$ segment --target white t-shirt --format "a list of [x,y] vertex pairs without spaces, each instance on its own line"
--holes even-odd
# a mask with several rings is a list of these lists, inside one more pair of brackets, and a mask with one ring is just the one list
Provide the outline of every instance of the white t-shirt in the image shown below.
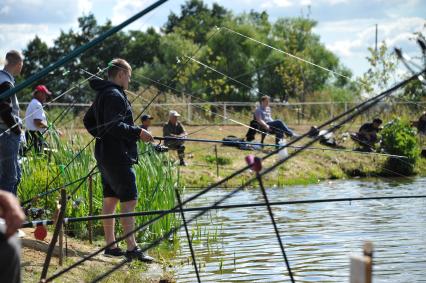
[[34,123],[34,119],[43,120],[41,121],[47,122],[46,116],[42,105],[37,99],[33,98],[29,104],[26,111],[25,115],[25,119],[26,129],[32,131],[39,131],[41,132],[45,129],[41,128],[38,128]]

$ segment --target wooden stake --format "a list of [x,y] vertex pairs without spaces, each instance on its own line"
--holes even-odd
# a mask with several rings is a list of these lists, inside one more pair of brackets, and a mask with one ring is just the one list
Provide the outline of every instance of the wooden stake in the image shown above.
[[[93,179],[91,174],[89,177],[88,183],[89,181],[89,215],[92,216],[93,214]],[[89,220],[88,225],[89,229],[88,231],[89,243],[92,244],[93,242],[93,225],[91,220]]]
[[373,254],[373,246],[371,242],[368,241],[364,243],[363,250],[363,256],[351,256],[350,273],[350,283],[372,283],[372,276]]
[[61,193],[61,204],[59,208],[59,212],[57,214],[55,229],[50,243],[48,249],[41,275],[40,282],[44,282],[46,278],[52,255],[54,249],[61,229],[63,224],[63,218],[64,220],[67,199],[66,196],[66,190],[62,188]]
[[217,145],[214,145],[215,152],[215,156],[216,166],[217,177],[219,177],[219,169],[218,156]]

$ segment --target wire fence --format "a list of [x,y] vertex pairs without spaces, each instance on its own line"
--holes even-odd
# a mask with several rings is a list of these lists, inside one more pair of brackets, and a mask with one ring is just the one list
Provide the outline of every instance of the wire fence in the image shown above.
[[[247,124],[253,119],[253,113],[256,108],[256,104],[252,102],[176,102],[172,103],[153,103],[147,113],[154,117],[153,124],[159,125],[168,120],[168,113],[167,109],[178,111],[182,116],[183,122],[188,125],[209,125],[213,124],[222,125],[230,125],[234,124],[231,119],[244,122]],[[280,103],[274,102],[270,104],[274,118],[282,120],[291,125],[309,125],[335,116],[358,104],[360,102],[315,102],[293,103]],[[371,120],[378,116],[385,121],[389,120],[397,116],[399,117],[404,116],[411,120],[417,120],[420,115],[426,108],[426,102],[384,101],[356,118],[358,123],[363,123]],[[91,104],[85,103],[51,103],[45,108],[52,118],[64,109],[70,107],[73,109],[66,113],[63,120],[65,124],[78,128],[82,127],[82,117]],[[133,106],[134,109],[143,109],[144,105],[136,102]],[[29,102],[25,102],[21,105],[27,105]]]

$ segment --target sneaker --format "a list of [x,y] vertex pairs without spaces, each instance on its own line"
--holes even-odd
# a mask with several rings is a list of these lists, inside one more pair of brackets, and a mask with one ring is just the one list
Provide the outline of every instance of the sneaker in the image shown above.
[[125,255],[127,259],[131,260],[135,259],[140,261],[150,263],[154,261],[154,258],[151,257],[142,252],[140,248],[139,247],[135,247],[135,249],[131,251],[126,251]]
[[187,163],[183,160],[181,160],[179,164],[179,166],[187,166]]
[[106,256],[113,257],[120,257],[126,254],[119,248],[117,247],[115,248],[107,249],[104,251],[104,255]]

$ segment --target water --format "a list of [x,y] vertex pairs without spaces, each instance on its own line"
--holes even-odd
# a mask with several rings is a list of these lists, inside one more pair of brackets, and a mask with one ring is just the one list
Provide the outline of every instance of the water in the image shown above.
[[[288,205],[273,208],[273,209],[296,282],[349,282],[349,258],[351,254],[361,254],[364,240],[371,240],[374,245],[374,282],[426,282],[426,199],[400,199],[398,200],[366,201]],[[201,269],[201,282],[289,282],[285,265],[268,213],[264,207],[255,208],[242,208],[213,211],[190,226],[190,230],[194,235],[194,246],[197,262]],[[268,189],[267,193],[271,201],[282,201],[308,199],[423,194],[426,187],[426,178],[418,178],[408,182],[379,180],[367,181],[356,180],[327,182],[315,185]],[[176,270],[178,282],[196,282],[195,272],[190,263],[191,259],[183,228],[178,266]],[[225,204],[264,202],[259,189],[249,189],[240,192]],[[229,191],[218,189],[193,202],[191,206],[202,206],[209,205]],[[195,213],[186,213],[187,219]]]

